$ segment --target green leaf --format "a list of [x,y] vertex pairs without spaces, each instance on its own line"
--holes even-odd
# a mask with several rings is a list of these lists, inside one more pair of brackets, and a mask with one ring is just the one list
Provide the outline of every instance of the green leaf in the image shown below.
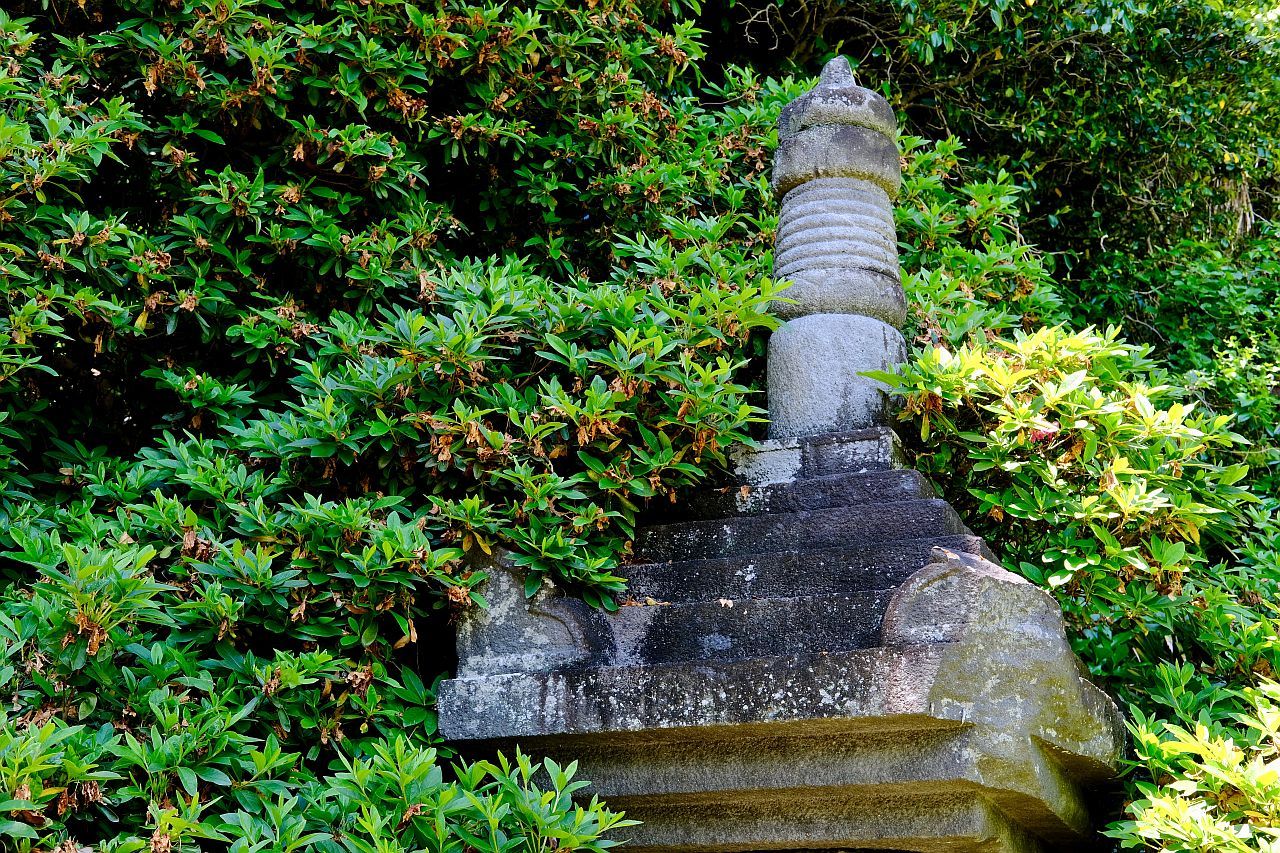
[[198,792],[198,783],[197,774],[191,769],[187,767],[178,767],[176,770],[179,780],[185,792],[190,796],[195,796]]

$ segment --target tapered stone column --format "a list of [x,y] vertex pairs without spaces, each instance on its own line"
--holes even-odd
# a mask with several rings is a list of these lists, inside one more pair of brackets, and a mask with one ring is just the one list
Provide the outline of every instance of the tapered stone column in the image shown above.
[[827,64],[818,86],[786,107],[781,116],[772,183],[782,202],[775,254],[775,277],[793,282],[774,310],[789,320],[775,333],[769,345],[768,394],[772,438],[787,438],[881,426],[888,418],[884,384],[860,375],[863,371],[887,369],[906,359],[906,345],[899,330],[906,318],[906,303],[899,272],[893,205],[901,179],[894,113],[882,97],[855,84],[848,61],[841,56]]

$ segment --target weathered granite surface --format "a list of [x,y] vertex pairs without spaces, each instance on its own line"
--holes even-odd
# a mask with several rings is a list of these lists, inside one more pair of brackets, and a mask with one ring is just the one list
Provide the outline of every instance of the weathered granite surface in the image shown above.
[[779,120],[779,140],[790,138],[809,127],[842,124],[858,125],[878,132],[892,138],[896,133],[896,117],[892,108],[883,97],[856,84],[849,63],[844,58],[837,58],[825,68],[819,86],[799,97],[783,108]]
[[817,87],[788,106],[781,116],[772,185],[782,200],[775,252],[775,277],[790,283],[773,309],[789,321],[773,334],[769,346],[770,436],[776,438],[816,434],[874,426],[889,422],[883,385],[859,374],[869,370],[883,370],[906,359],[906,345],[898,330],[906,321],[907,307],[900,276],[893,206],[901,181],[894,114],[882,97],[855,84],[848,62],[841,57],[828,64]]
[[[494,610],[473,617],[461,632],[459,677],[442,684],[439,697],[442,732],[459,745],[512,746],[579,762],[592,790],[645,823],[631,833],[632,847],[642,851],[744,851],[786,848],[924,851],[1081,851],[1091,846],[1086,791],[1114,774],[1124,742],[1122,720],[1110,700],[1082,676],[1066,639],[1059,610],[1047,594],[988,561],[985,550],[916,474],[896,467],[899,454],[888,430],[868,431],[775,443],[739,457],[739,471],[769,482],[710,491],[680,509],[691,517],[646,528],[639,534],[631,604],[608,616],[545,588],[527,604],[518,572],[495,566],[487,593]],[[527,614],[497,625],[493,613],[520,613]]]
[[879,185],[891,196],[896,197],[901,181],[899,158],[895,142],[897,129],[894,111],[881,96],[856,84],[849,61],[838,56],[825,66],[817,86],[785,107],[781,113],[772,182],[775,193],[781,198],[799,184],[819,178],[846,177],[865,179]]
[[783,201],[776,259],[778,274],[794,282],[784,315],[793,318],[771,337],[768,371],[771,440],[735,454],[735,483],[699,492],[637,531],[629,600],[614,614],[597,611],[545,584],[526,600],[522,574],[499,557],[488,568],[489,611],[470,614],[458,628],[458,675],[439,687],[441,732],[463,750],[511,746],[579,763],[591,790],[643,822],[629,836],[637,853],[745,853],[768,850],[1030,853],[1093,850],[1088,791],[1114,777],[1126,739],[1115,705],[1085,677],[1070,649],[1057,605],[1047,593],[998,567],[984,545],[918,473],[903,469],[903,451],[889,428],[884,388],[860,372],[885,369],[906,357],[898,327],[905,316],[890,204],[899,182],[893,111],[878,95],[856,86],[846,61],[829,63],[819,86],[783,111],[774,181]]
[[887,422],[890,405],[886,386],[861,374],[867,371],[886,371],[907,359],[906,343],[896,328],[870,316],[823,313],[799,317],[778,329],[770,339],[767,382],[769,410],[772,414],[769,433],[775,438],[821,434],[834,424],[867,424]]
[[855,126],[832,125],[808,128],[791,137],[780,140],[775,156],[773,187],[780,194],[788,193],[806,182],[834,178],[854,178],[881,189],[891,198],[896,197],[901,185],[900,157],[893,139],[877,131]]

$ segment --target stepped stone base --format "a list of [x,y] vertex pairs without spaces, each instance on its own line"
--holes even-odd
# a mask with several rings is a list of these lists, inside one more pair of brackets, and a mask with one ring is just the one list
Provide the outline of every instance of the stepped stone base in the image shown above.
[[629,849],[658,853],[780,850],[979,851],[1078,851],[1092,848],[1086,790],[1114,776],[1124,743],[1123,722],[1111,701],[1080,674],[1055,602],[1038,588],[1002,570],[917,473],[899,469],[897,445],[889,430],[867,430],[838,436],[770,442],[738,459],[739,485],[701,494],[682,507],[691,516],[644,529],[638,537],[630,604],[613,615],[591,610],[547,586],[527,600],[518,571],[492,566],[488,612],[473,615],[459,629],[459,677],[443,683],[438,697],[442,732],[457,744],[511,748],[577,761],[595,793],[644,823],[630,831]]

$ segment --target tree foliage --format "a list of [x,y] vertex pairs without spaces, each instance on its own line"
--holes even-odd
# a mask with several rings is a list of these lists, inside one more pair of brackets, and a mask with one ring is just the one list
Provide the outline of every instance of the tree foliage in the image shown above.
[[1276,808],[1271,771],[1280,561],[1275,507],[1277,339],[1274,233],[1278,84],[1274,13],[1253,3],[795,0],[782,4],[640,0],[403,3],[386,0],[17,0],[0,17],[0,650],[0,828],[16,850],[320,849],[330,851],[606,849],[623,818],[597,803],[572,807],[573,770],[526,759],[456,764],[434,731],[433,680],[452,665],[450,618],[482,604],[483,557],[497,548],[604,608],[623,590],[628,543],[644,505],[700,483],[732,444],[758,435],[762,344],[771,326],[773,207],[766,180],[778,112],[829,54],[842,49],[900,110],[905,173],[897,214],[915,355],[894,382],[916,458],[1013,568],[1058,594],[1090,671],[1128,704],[1139,746],[1130,820],[1112,828],[1121,844],[1170,850],[1255,849]]
[[1029,188],[1030,225],[1044,247],[1072,252],[1090,275],[1090,258],[1121,243],[1125,252],[1178,241],[1197,232],[1238,237],[1257,215],[1272,215],[1277,167],[1276,34],[1273,8],[1266,2],[1197,3],[1181,0],[1073,2],[1069,0],[977,0],[959,3],[946,0],[801,0],[780,4],[724,0],[706,13],[708,28],[738,35],[755,67],[787,67],[791,62],[809,63],[836,49],[852,56],[869,82],[886,81],[886,95],[918,126],[934,135],[954,133],[982,152],[981,168],[1005,168],[1018,173]]

